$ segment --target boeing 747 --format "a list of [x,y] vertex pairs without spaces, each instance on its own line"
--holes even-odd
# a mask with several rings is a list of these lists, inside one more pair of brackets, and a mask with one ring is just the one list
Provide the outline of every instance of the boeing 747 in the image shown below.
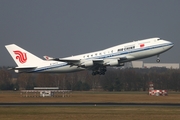
[[122,44],[102,50],[83,54],[78,55],[64,58],[54,58],[46,56],[44,56],[45,60],[42,59],[38,57],[18,46],[14,44],[7,45],[5,46],[8,51],[16,63],[18,67],[10,68],[16,71],[14,72],[21,73],[25,72],[28,73],[44,72],[49,73],[62,73],[79,71],[87,69],[92,71],[92,75],[104,75],[107,70],[106,68],[109,66],[124,66],[124,63],[127,62],[131,61],[150,57],[155,56],[157,56],[157,62],[161,62],[160,61],[159,55],[164,52],[172,48],[174,44],[172,42],[158,38],[150,38],[148,39],[140,40]]

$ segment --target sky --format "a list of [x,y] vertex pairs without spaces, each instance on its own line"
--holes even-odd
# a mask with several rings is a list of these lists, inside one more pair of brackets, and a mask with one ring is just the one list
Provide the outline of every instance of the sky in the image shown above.
[[[178,52],[180,51],[180,0],[0,0],[0,66],[17,66],[5,48],[5,45],[14,43],[41,58],[45,55],[53,57],[66,57],[99,50],[109,47],[124,43],[148,38],[157,37],[173,42],[175,46],[170,50],[160,55],[161,63],[180,63],[180,56]],[[145,62],[155,63],[157,56],[145,59],[142,60]]]

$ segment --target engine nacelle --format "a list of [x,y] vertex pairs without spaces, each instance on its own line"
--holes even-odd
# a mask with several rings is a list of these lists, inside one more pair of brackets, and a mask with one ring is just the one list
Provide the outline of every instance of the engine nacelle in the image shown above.
[[124,66],[124,63],[118,63],[120,62],[116,59],[113,59],[109,60],[109,61],[105,63],[105,65],[110,66]]
[[91,60],[85,60],[87,61],[83,61],[81,64],[81,66],[85,67],[89,67],[94,65],[93,61]]

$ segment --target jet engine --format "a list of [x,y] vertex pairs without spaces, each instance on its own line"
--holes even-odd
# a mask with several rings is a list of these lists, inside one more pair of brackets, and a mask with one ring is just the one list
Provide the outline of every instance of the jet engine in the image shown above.
[[94,65],[93,61],[91,60],[85,60],[87,61],[83,61],[81,64],[81,66],[85,67],[89,67]]
[[120,63],[117,59],[113,59],[109,60],[109,61],[105,63],[105,65],[110,66],[124,66],[124,63]]

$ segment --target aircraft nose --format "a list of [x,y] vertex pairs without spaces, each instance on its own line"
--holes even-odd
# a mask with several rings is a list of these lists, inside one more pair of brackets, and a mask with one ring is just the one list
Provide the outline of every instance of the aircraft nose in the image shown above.
[[174,45],[174,43],[173,42],[169,42],[169,44],[172,48]]
[[174,43],[169,41],[167,41],[169,48],[172,48],[174,45]]

